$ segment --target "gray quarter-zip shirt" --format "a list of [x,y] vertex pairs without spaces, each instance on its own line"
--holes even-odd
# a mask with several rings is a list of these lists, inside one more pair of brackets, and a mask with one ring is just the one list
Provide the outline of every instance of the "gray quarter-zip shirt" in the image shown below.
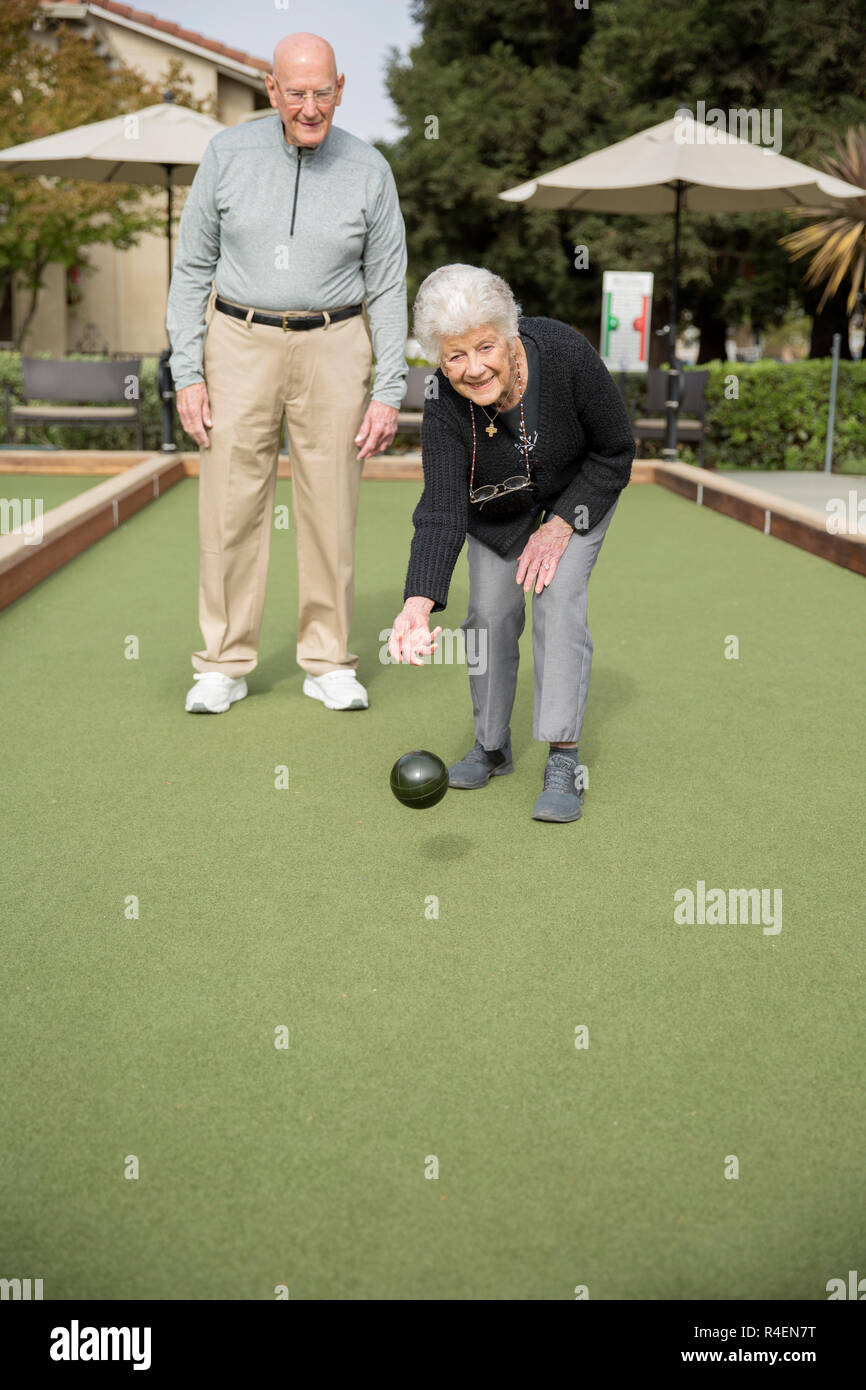
[[377,368],[373,394],[376,400],[399,408],[405,390],[407,321],[405,230],[393,176],[385,157],[364,141],[333,125],[319,147],[299,148],[285,140],[281,118],[277,113],[220,131],[207,146],[182,213],[168,301],[167,326],[172,349],[170,364],[176,390],[203,380],[202,357],[206,331],[205,314],[212,284],[220,297],[265,311],[322,311],[366,301]]

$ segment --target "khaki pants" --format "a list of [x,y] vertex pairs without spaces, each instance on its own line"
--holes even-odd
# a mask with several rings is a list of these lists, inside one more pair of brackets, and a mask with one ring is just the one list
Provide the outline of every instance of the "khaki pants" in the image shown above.
[[216,311],[208,327],[203,364],[213,423],[209,448],[200,451],[199,504],[200,554],[199,618],[205,648],[192,656],[193,668],[239,677],[255,669],[265,595],[283,414],[288,424],[299,585],[297,662],[311,676],[340,668],[356,669],[358,657],[347,649],[354,604],[354,539],[362,468],[354,441],[368,404],[372,348],[363,315],[308,331],[283,331],[280,327],[248,323]]

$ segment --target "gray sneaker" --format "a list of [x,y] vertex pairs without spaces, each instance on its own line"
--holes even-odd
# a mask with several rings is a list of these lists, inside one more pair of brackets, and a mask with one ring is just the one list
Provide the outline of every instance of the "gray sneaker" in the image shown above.
[[449,787],[454,788],[468,789],[486,786],[492,776],[506,775],[514,772],[510,733],[502,749],[494,751],[485,751],[477,739],[473,748],[459,761],[449,768]]
[[581,818],[585,793],[579,778],[579,765],[567,757],[552,752],[548,757],[545,770],[543,790],[536,801],[532,814],[533,819],[552,822],[569,822]]

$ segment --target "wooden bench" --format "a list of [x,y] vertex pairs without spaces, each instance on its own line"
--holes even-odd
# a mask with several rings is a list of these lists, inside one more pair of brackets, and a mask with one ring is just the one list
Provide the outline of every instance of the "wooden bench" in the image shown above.
[[[13,403],[9,386],[5,391],[6,421],[6,442],[11,444],[13,427],[36,424],[95,425],[118,425],[136,429],[138,449],[144,448],[140,404],[140,377],[141,359],[93,362],[22,357],[21,362],[23,404]],[[135,395],[130,399],[130,378],[135,380]],[[93,401],[125,403],[94,405]],[[33,401],[54,404],[28,404]]]

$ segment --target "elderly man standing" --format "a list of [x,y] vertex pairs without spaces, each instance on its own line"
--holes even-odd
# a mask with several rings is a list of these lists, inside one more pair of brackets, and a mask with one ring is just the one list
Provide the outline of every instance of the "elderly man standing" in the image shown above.
[[[391,444],[405,387],[407,318],[405,232],[391,169],[376,149],[332,124],[345,85],[329,43],[312,34],[294,34],[279,42],[266,86],[275,114],[220,132],[211,142],[195,177],[181,220],[167,315],[179,415],[186,431],[201,447],[199,491],[200,566],[199,617],[205,646],[191,657],[196,676],[186,699],[187,712],[221,713],[247,694],[246,675],[255,668],[265,594],[278,455],[284,413],[289,431],[299,579],[298,663],[306,674],[302,691],[331,709],[368,708],[367,693],[356,677],[358,657],[348,649],[354,599],[354,537],[363,460]],[[371,401],[370,376],[373,348],[378,367]],[[214,314],[207,328],[206,312],[213,286]]]

